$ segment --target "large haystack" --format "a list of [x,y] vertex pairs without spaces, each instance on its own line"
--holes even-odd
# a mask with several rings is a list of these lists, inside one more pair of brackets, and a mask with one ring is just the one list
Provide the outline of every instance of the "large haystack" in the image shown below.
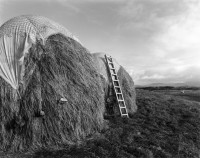
[[[103,116],[108,110],[106,104],[111,85],[104,58],[97,55],[90,54],[82,45],[77,38],[60,25],[45,18],[34,16],[21,16],[10,20],[0,27],[0,54],[1,52],[0,64],[0,150],[9,150],[13,151],[22,150],[29,148],[34,148],[50,146],[58,146],[64,144],[73,144],[82,140],[87,136],[99,131],[103,128],[104,122]],[[136,112],[134,83],[128,74],[119,64],[115,63],[129,113]],[[116,111],[119,110],[116,105]]]
[[72,144],[78,142],[87,136],[102,129],[103,124],[104,102],[103,92],[99,75],[95,66],[92,56],[68,30],[56,23],[43,17],[31,16],[22,16],[11,19],[0,27],[0,50],[1,54],[0,63],[0,136],[0,150],[18,150],[33,147],[50,146],[48,145]]
[[[136,112],[137,108],[136,103],[136,95],[134,83],[131,77],[121,65],[119,65],[115,59],[113,59],[114,65],[119,79],[123,94],[128,111],[128,113],[132,113]],[[110,78],[109,70],[108,70],[105,58],[105,54],[103,53],[94,53],[93,56],[94,59],[97,64],[98,71],[100,74],[102,79],[101,80],[105,95],[104,96],[105,103],[107,104],[107,101],[110,100],[110,93],[113,93],[111,77]],[[117,112],[119,115],[119,110],[117,104],[115,103],[113,103],[115,108],[114,110],[115,114]]]
[[[4,149],[9,148],[13,149],[26,148],[32,146],[44,146],[52,144],[57,145],[64,143],[71,143],[76,142],[88,135],[100,130],[102,128],[103,120],[104,106],[103,93],[101,89],[99,77],[97,72],[91,55],[77,42],[70,38],[57,34],[49,37],[45,45],[42,45],[39,41],[34,45],[31,48],[28,55],[25,59],[25,67],[24,84],[20,89],[21,97],[17,104],[13,96],[15,93],[10,85],[9,85],[3,80],[1,80],[1,97],[0,101],[1,115],[1,130],[0,134],[1,148]],[[43,117],[39,115],[40,110],[43,110],[45,114]],[[59,102],[61,98],[65,98],[67,101],[63,102]],[[15,110],[15,106],[19,106],[19,110]]]

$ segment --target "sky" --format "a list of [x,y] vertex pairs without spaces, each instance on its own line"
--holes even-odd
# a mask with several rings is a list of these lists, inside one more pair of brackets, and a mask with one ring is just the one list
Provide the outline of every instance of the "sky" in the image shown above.
[[27,14],[41,15],[57,22],[64,26],[77,37],[82,43],[91,53],[102,52],[109,54],[119,62],[129,73],[133,79],[136,85],[144,85],[154,83],[199,83],[200,86],[200,0],[0,0],[0,25],[15,16]]

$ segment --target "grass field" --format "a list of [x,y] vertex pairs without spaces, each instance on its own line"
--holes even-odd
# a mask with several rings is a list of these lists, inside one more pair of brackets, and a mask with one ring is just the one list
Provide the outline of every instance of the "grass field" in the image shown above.
[[176,96],[180,98],[192,101],[200,102],[200,88],[198,87],[144,87],[142,88],[138,88],[141,89],[149,90],[151,91],[161,93],[167,95]]
[[185,99],[189,100],[194,101],[200,102],[200,90],[184,90],[184,94],[182,90],[155,90],[155,92],[163,93],[163,94],[167,95],[171,95],[179,97]]
[[[40,149],[36,151],[30,151],[25,153],[11,154],[7,153],[7,157],[22,157],[42,158],[46,157],[51,158],[124,158],[200,158],[200,107],[198,102],[188,100],[177,97],[175,92],[150,92],[152,91],[137,89],[137,100],[138,110],[134,115],[130,115],[130,118],[114,118],[110,120],[107,120],[107,128],[89,138],[81,144],[72,146],[63,146],[63,148],[57,149],[53,148],[49,149]],[[4,157],[1,154],[0,157]]]
[[184,99],[187,99],[188,100],[200,102],[200,90],[184,90],[184,94],[182,91],[178,90],[174,90],[170,91],[172,90],[166,90],[168,91],[164,91],[164,94],[172,95],[180,97]]

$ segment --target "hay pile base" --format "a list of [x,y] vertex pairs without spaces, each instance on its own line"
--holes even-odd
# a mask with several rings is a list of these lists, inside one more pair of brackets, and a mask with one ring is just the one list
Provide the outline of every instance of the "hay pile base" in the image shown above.
[[[20,87],[20,91],[21,99],[17,98],[16,93],[10,86],[1,79],[0,84],[0,136],[1,150],[23,150],[27,148],[43,147],[51,145],[59,146],[61,144],[70,144],[78,142],[87,136],[101,129],[103,125],[104,101],[104,93],[102,89],[101,80],[96,68],[91,54],[77,42],[69,38],[67,38],[59,34],[48,37],[46,44],[42,45],[39,40],[29,51],[29,55],[25,58],[25,67],[24,82]],[[67,101],[62,103],[58,102],[61,98],[65,98]],[[39,115],[41,109],[45,114],[43,117]]]

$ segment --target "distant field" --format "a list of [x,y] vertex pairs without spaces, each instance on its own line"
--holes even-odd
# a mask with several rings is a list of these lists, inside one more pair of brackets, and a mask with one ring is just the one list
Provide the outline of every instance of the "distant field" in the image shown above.
[[180,97],[184,99],[188,99],[187,100],[200,102],[200,90],[184,90],[184,94],[183,91],[183,90],[154,90],[154,92],[159,92],[167,95],[171,95]]
[[167,86],[165,87],[139,87],[136,89],[141,89],[148,90],[154,92],[161,93],[166,95],[177,96],[177,97],[191,101],[193,101],[200,102],[200,87],[173,87]]

